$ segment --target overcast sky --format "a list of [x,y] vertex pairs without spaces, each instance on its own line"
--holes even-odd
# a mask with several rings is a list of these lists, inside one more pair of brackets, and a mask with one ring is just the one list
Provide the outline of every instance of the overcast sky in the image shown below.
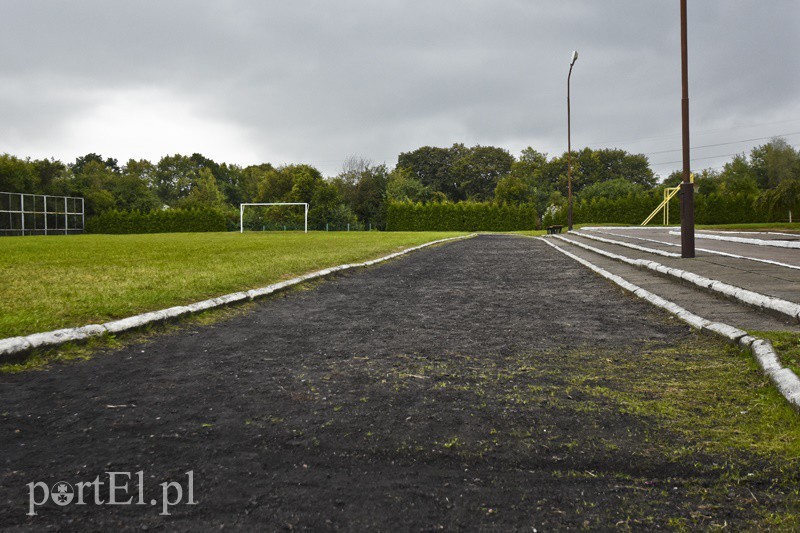
[[[572,75],[572,147],[616,147],[648,155],[655,171],[664,176],[681,166],[679,0],[203,0],[183,1],[161,0],[0,0],[0,153],[70,161],[91,151],[120,159],[145,158],[156,161],[165,154],[199,152],[215,160],[244,165],[263,162],[313,164],[329,177],[338,173],[345,158],[355,155],[394,167],[399,153],[427,145],[447,147],[456,142],[504,147],[516,156],[527,145],[556,156],[566,150],[566,83],[571,50],[581,53]],[[800,146],[800,0],[688,0],[692,146],[720,145],[693,150],[693,169],[720,166],[733,155],[782,134],[791,145]]]

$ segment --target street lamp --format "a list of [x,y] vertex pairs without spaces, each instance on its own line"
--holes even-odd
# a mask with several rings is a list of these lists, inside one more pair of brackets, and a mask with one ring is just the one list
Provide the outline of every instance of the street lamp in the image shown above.
[[573,230],[573,203],[572,194],[571,171],[571,122],[570,99],[570,80],[573,67],[578,58],[578,51],[573,51],[569,70],[567,86],[567,100],[568,122],[568,217],[568,231]]
[[688,79],[688,50],[687,27],[687,0],[680,0],[681,36],[682,89],[682,132],[683,154],[683,180],[681,184],[681,258],[695,258],[695,253],[694,202],[694,190],[691,182],[690,159],[689,112]]

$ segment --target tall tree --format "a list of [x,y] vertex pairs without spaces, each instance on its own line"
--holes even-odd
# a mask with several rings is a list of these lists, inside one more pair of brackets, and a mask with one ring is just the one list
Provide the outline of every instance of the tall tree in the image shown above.
[[736,194],[755,195],[759,192],[758,183],[752,168],[747,160],[745,155],[741,154],[735,156],[731,161],[725,164],[720,175],[720,192],[728,194]]
[[521,204],[529,202],[531,189],[522,179],[516,176],[509,175],[499,180],[494,193],[494,198],[497,203],[504,204]]
[[332,181],[339,191],[345,204],[353,211],[361,222],[380,228],[384,227],[386,192],[389,176],[385,165],[374,165],[371,161],[357,157],[349,157],[343,166],[342,172]]
[[199,168],[196,162],[189,157],[178,154],[163,156],[156,166],[154,181],[155,190],[163,203],[170,206],[175,205],[178,200],[187,196],[191,190],[193,182],[198,175]]
[[80,175],[83,171],[84,167],[90,162],[94,162],[103,166],[115,173],[119,173],[121,171],[117,159],[109,157],[110,158],[103,159],[101,155],[94,153],[89,153],[84,156],[78,157],[72,165],[70,165],[72,172],[76,175]]
[[2,154],[0,157],[0,191],[4,192],[31,193],[40,193],[40,182],[34,166],[29,161],[7,154]]
[[267,179],[266,177],[269,172],[275,170],[271,164],[266,163],[264,164],[247,166],[241,171],[237,185],[238,194],[240,198],[240,203],[245,202],[251,202],[258,201],[259,193],[259,184]]
[[207,166],[199,169],[197,178],[193,181],[191,189],[187,196],[178,200],[177,207],[184,208],[222,208],[225,204],[225,199],[218,186],[217,181],[212,172]]
[[486,201],[493,198],[494,191],[500,178],[510,173],[514,158],[505,149],[488,146],[476,146],[467,150],[462,156],[457,158],[453,164],[451,172],[453,177],[463,194],[468,198],[480,201]]
[[461,157],[466,150],[463,144],[455,144],[450,148],[444,148],[425,146],[410,152],[401,153],[398,157],[397,166],[411,171],[423,185],[429,187],[435,191],[440,191],[446,194],[449,199],[454,200],[464,199],[464,196],[452,173],[452,167],[457,159]]
[[751,152],[751,168],[760,188],[764,189],[775,188],[784,180],[797,178],[800,174],[800,154],[782,138],[774,138],[767,144],[754,148]]

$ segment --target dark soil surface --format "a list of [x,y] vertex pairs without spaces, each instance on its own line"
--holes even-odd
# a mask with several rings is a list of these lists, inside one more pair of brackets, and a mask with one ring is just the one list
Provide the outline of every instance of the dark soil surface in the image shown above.
[[[634,528],[757,524],[763,513],[754,502],[780,512],[785,504],[768,476],[751,484],[730,481],[725,472],[772,467],[742,453],[714,457],[702,452],[678,453],[692,439],[655,416],[624,407],[613,398],[629,389],[630,380],[648,354],[702,340],[660,311],[627,295],[543,243],[525,238],[483,236],[422,251],[384,265],[347,274],[257,305],[253,310],[208,326],[191,325],[85,361],[0,377],[0,525],[9,529],[154,529],[195,531],[225,528],[253,530],[310,529],[372,530]],[[144,472],[145,502],[161,498],[160,482],[177,481],[188,491],[185,472],[193,471],[195,505],[174,505],[171,516],[160,516],[160,505],[94,505],[44,505],[28,517],[28,482],[108,481],[108,472]],[[668,359],[683,362],[688,354],[678,353]],[[135,474],[129,492],[137,501]],[[576,386],[591,379],[592,389]]]

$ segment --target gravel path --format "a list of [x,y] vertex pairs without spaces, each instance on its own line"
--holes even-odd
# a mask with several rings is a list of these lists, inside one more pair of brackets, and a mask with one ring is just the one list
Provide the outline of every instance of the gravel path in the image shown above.
[[[601,368],[605,387],[611,387],[653,349],[690,341],[695,334],[655,309],[627,295],[535,239],[483,236],[430,249],[377,267],[355,272],[258,304],[253,310],[209,326],[189,326],[84,362],[51,366],[45,370],[0,376],[0,465],[0,524],[11,529],[67,527],[194,530],[224,526],[247,529],[379,529],[608,527],[641,515],[641,524],[660,525],[704,499],[688,489],[667,497],[626,488],[633,479],[686,487],[719,483],[721,474],[705,456],[667,457],[654,451],[652,440],[680,445],[683,438],[653,419],[569,390],[577,377]],[[159,500],[159,505],[44,505],[29,517],[27,484],[108,480],[107,471],[144,472],[145,501]],[[186,471],[192,471],[195,505],[175,504],[169,516],[160,516],[161,482],[178,481],[187,492]],[[721,501],[723,517],[731,521],[753,519],[751,510]]]

